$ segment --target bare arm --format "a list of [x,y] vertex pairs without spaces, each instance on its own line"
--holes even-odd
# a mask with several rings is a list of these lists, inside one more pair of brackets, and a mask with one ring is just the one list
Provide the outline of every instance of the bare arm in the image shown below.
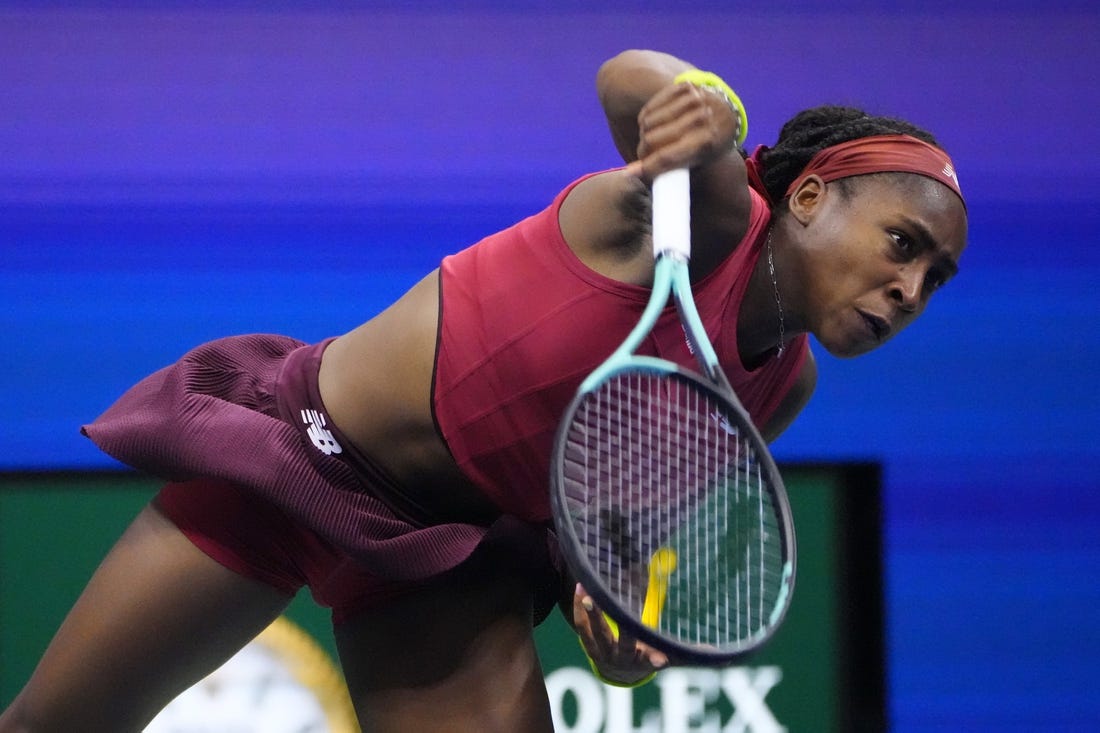
[[637,161],[640,141],[638,118],[643,107],[660,89],[670,84],[677,74],[695,67],[668,54],[652,51],[629,50],[622,53],[605,62],[600,68],[597,75],[597,91],[616,147],[625,162]]
[[688,84],[673,84],[677,74],[695,67],[670,55],[654,51],[633,50],[624,52],[602,64],[597,77],[597,90],[617,149],[634,172],[647,182],[663,171],[686,166],[692,168],[693,276],[699,278],[713,269],[742,238],[747,228],[750,203],[744,161],[734,144],[739,128],[739,118],[720,96]]

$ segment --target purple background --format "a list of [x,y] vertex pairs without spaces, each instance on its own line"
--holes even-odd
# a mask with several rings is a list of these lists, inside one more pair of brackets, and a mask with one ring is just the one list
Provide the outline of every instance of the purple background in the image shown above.
[[802,107],[833,100],[907,118],[932,129],[954,157],[971,210],[971,242],[958,277],[919,323],[878,353],[847,363],[819,354],[822,384],[805,416],[775,445],[780,459],[876,460],[884,465],[890,708],[895,731],[1091,731],[1100,729],[1100,494],[1100,393],[1095,382],[1100,279],[1096,76],[1100,73],[1100,10],[1095,2],[829,2],[720,2],[670,3],[506,2],[463,3],[130,2],[0,3],[0,336],[0,388],[8,418],[0,426],[0,469],[94,469],[111,465],[75,432],[133,381],[199,342],[231,333],[274,330],[310,340],[345,331],[367,318],[452,251],[539,208],[577,174],[617,163],[595,98],[593,78],[600,61],[627,47],[668,50],[725,76],[750,109],[749,145],[773,142],[780,123]]

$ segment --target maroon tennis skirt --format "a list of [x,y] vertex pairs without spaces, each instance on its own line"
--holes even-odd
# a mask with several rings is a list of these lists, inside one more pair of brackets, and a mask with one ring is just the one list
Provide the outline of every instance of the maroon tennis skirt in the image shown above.
[[222,339],[199,346],[174,363],[139,382],[82,432],[108,454],[137,469],[174,482],[202,477],[224,479],[256,493],[382,576],[399,580],[418,580],[436,575],[462,564],[483,541],[513,543],[531,566],[546,571],[558,566],[548,530],[505,516],[489,526],[455,523],[426,524],[384,500],[396,492],[385,476],[354,450],[328,418],[316,387],[321,354],[328,342],[310,345],[280,335],[249,335]]

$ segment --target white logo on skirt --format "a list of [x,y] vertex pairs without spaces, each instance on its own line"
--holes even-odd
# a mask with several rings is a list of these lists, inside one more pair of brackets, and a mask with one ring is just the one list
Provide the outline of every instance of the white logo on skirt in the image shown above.
[[301,415],[304,422],[308,427],[306,431],[314,446],[327,455],[338,454],[342,452],[342,448],[335,438],[331,431],[325,428],[327,423],[324,414],[316,410],[302,410]]

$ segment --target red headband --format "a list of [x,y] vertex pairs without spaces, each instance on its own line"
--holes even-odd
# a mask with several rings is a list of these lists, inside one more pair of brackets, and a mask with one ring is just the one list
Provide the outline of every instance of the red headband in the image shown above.
[[796,180],[789,187],[785,195],[790,196],[808,175],[816,174],[827,182],[847,177],[880,172],[905,172],[919,174],[939,181],[955,192],[965,203],[952,162],[944,151],[928,143],[907,135],[879,135],[860,138],[832,146],[819,151],[810,161]]

